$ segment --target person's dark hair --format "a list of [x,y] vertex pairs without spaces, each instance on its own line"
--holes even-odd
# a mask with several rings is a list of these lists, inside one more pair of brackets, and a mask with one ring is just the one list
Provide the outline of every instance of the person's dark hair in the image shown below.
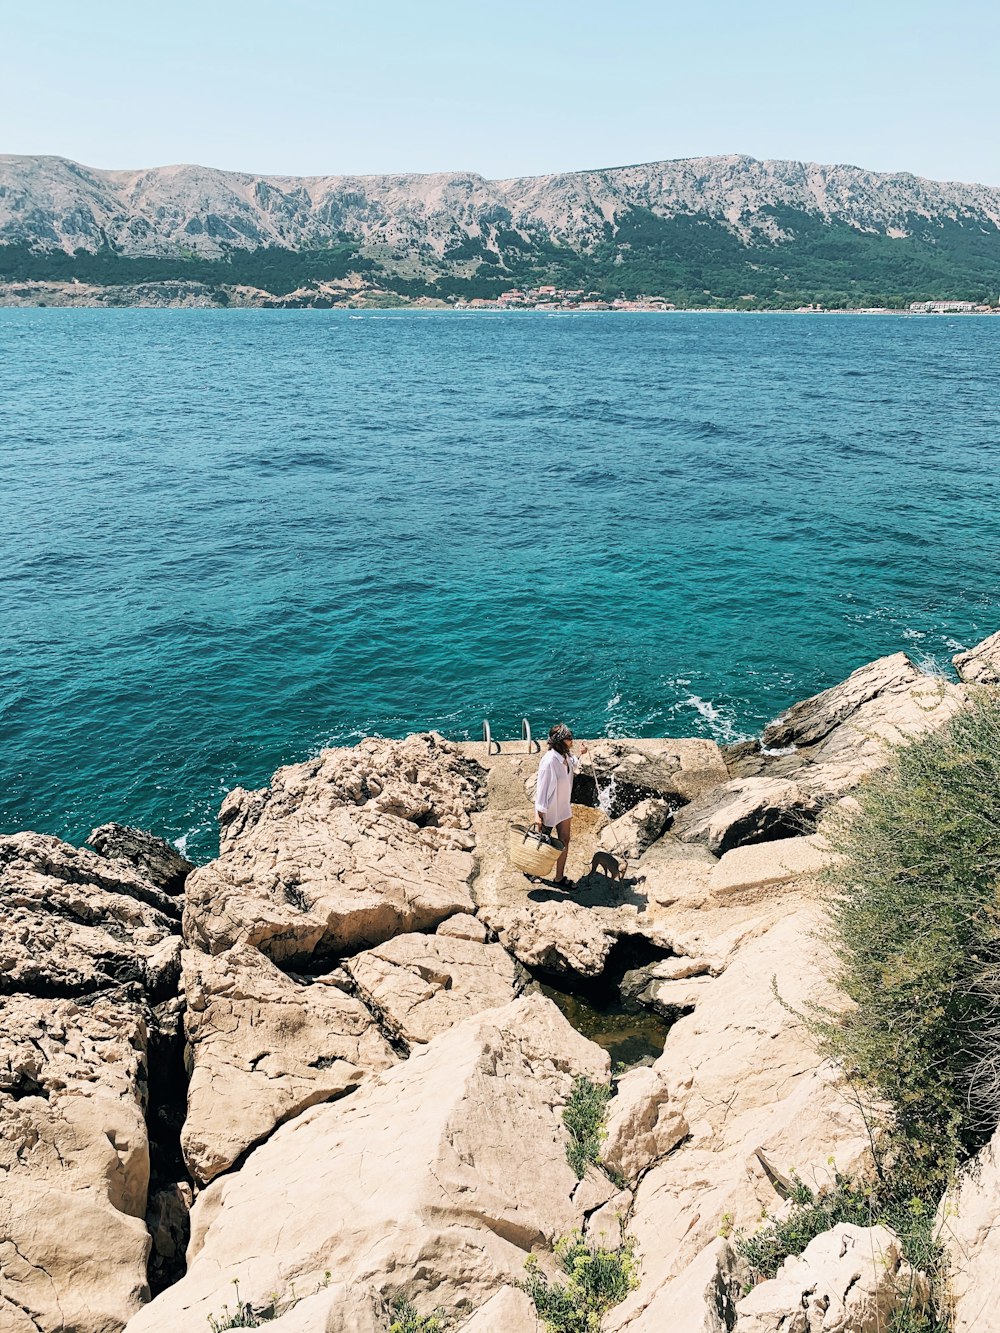
[[548,747],[563,755],[567,754],[567,742],[572,740],[572,731],[563,723],[552,725],[548,737]]

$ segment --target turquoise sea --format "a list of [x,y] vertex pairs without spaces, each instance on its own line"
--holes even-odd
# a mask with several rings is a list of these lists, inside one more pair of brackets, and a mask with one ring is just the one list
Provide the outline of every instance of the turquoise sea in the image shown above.
[[263,786],[275,767],[328,745],[436,726],[449,737],[477,737],[486,716],[498,736],[515,737],[525,714],[538,731],[563,718],[584,735],[710,735],[725,741],[753,733],[789,703],[836,681],[869,658],[900,649],[945,669],[952,653],[1000,627],[1000,319],[885,317],[45,309],[0,311],[0,831],[33,828],[79,841],[100,821],[129,821],[179,841],[197,860],[213,853],[217,804],[232,785]]

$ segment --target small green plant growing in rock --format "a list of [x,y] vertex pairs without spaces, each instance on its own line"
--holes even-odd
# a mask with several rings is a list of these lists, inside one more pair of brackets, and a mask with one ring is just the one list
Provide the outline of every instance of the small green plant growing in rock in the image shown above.
[[584,1075],[575,1080],[571,1093],[563,1112],[563,1120],[571,1139],[567,1148],[567,1158],[578,1179],[582,1179],[589,1164],[599,1165],[601,1149],[606,1132],[606,1118],[607,1104],[612,1094],[611,1086],[596,1084]]
[[390,1316],[389,1333],[444,1333],[446,1326],[440,1311],[428,1316],[419,1315],[412,1303],[402,1296],[397,1294],[390,1302]]
[[274,1301],[262,1309],[257,1309],[240,1297],[238,1279],[234,1279],[236,1305],[232,1312],[225,1303],[220,1316],[208,1315],[208,1322],[212,1333],[222,1333],[226,1330],[249,1328],[256,1328],[276,1318],[276,1305]]
[[600,1333],[603,1314],[621,1302],[638,1284],[638,1262],[634,1253],[634,1240],[624,1237],[620,1249],[611,1250],[589,1243],[578,1231],[559,1240],[555,1247],[556,1260],[569,1277],[565,1283],[549,1280],[540,1270],[535,1255],[526,1260],[526,1275],[522,1286],[532,1300],[548,1333]]

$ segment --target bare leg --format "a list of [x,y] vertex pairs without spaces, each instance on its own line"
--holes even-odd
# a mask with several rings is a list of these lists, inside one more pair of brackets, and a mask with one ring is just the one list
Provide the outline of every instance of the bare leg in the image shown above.
[[560,855],[553,873],[553,881],[557,882],[563,878],[571,837],[571,830],[572,820],[568,819],[559,823],[556,827],[556,835],[564,845],[564,850]]

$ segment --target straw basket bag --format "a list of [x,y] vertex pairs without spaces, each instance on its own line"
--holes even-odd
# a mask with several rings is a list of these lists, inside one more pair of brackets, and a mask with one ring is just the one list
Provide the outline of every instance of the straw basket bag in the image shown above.
[[511,823],[509,830],[509,855],[512,866],[526,874],[544,878],[552,872],[559,857],[565,846],[558,838],[540,833],[535,829],[520,823]]

